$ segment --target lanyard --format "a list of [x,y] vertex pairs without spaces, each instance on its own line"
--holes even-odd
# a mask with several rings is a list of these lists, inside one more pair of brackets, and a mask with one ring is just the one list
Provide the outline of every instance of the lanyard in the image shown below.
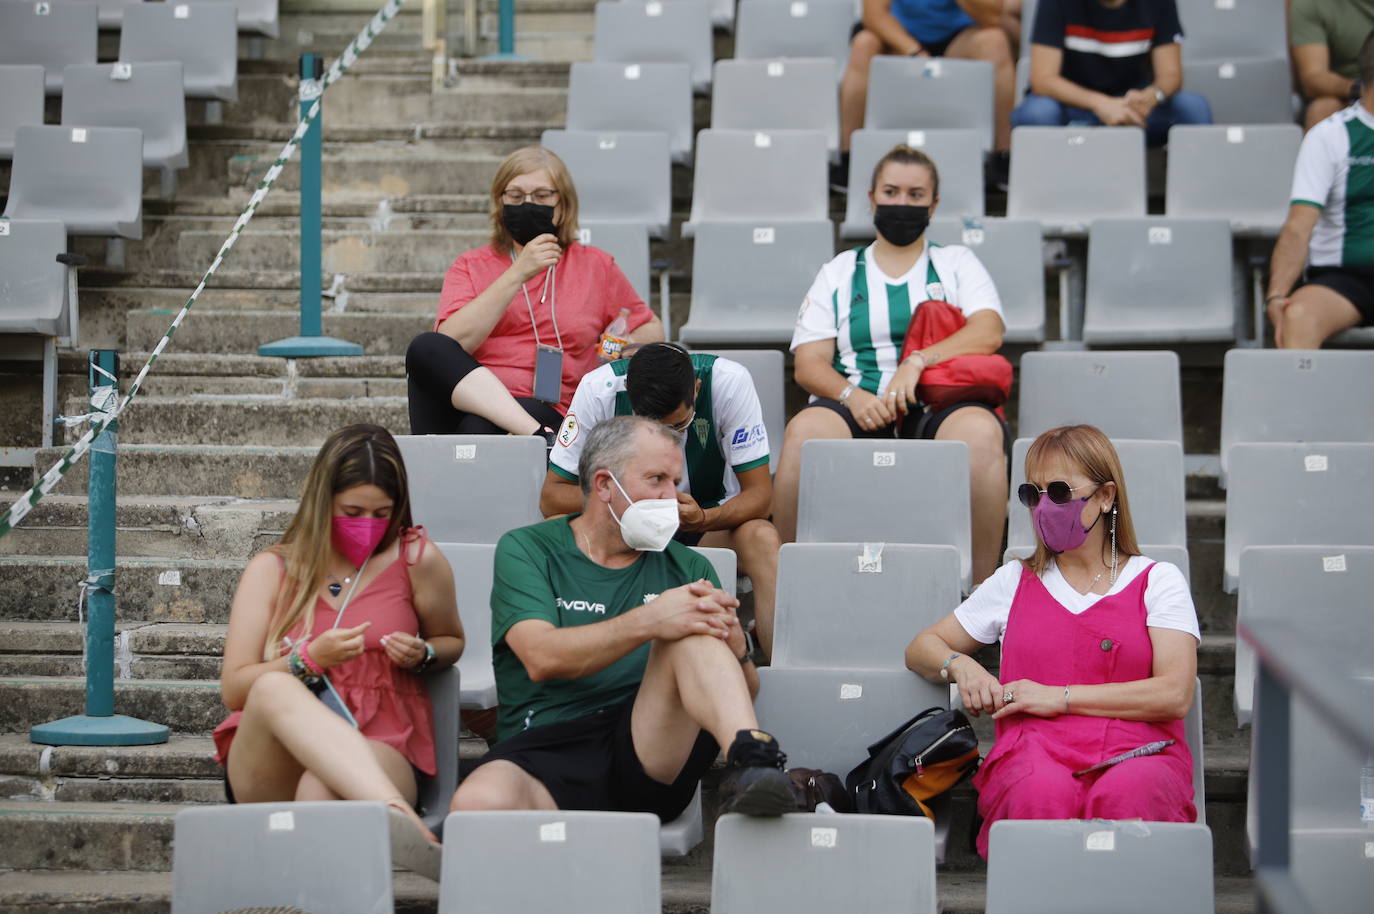
[[[549,302],[551,321],[554,331],[558,350],[563,351],[561,336],[556,319],[556,266],[548,268],[544,294],[541,294],[541,305],[546,294]],[[530,297],[526,288],[526,284],[522,282],[521,289],[525,299],[537,347],[542,345],[539,335]],[[512,265],[516,260],[512,255]]]

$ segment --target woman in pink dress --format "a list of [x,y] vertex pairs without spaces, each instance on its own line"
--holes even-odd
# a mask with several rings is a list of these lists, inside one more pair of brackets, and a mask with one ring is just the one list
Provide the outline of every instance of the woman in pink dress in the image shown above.
[[[436,769],[432,711],[421,673],[453,665],[464,647],[451,569],[440,551],[412,523],[407,479],[400,452],[391,434],[379,426],[353,425],[330,434],[308,474],[298,511],[279,543],[249,561],[233,599],[221,677],[221,691],[230,715],[214,732],[218,760],[225,765],[226,791],[231,802],[346,799],[382,801],[392,806],[433,840],[414,811],[418,775],[433,775]],[[325,675],[352,717],[351,722],[320,700]]]
[[[984,822],[976,841],[980,855],[987,856],[988,829],[997,820],[1090,818],[1195,821],[1192,759],[1182,728],[1194,694],[1199,628],[1187,583],[1177,566],[1153,562],[1138,552],[1120,461],[1110,441],[1095,427],[1083,425],[1048,430],[1034,441],[1026,456],[1026,483],[1017,494],[1030,511],[1038,545],[1030,560],[1009,562],[987,579],[959,608],[915,637],[906,650],[907,667],[930,680],[956,682],[966,712],[991,715],[996,722],[996,739],[974,781]],[[999,680],[970,655],[995,640],[1003,645]],[[1075,776],[1122,753],[1172,739],[1162,751]]]

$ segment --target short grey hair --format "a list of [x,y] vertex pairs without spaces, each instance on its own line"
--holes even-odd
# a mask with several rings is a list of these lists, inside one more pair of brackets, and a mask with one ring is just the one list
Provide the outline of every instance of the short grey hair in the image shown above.
[[668,427],[657,421],[637,416],[617,416],[597,424],[590,432],[582,449],[578,464],[579,484],[584,496],[589,495],[595,474],[602,469],[608,469],[618,480],[622,475],[624,466],[636,452],[635,439],[640,429],[660,436],[677,445],[677,438]]

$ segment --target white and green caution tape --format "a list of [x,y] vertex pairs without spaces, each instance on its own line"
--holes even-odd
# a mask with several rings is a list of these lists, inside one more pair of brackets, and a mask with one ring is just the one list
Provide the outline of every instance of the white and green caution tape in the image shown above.
[[[320,102],[317,98],[260,182],[205,274],[152,352],[146,363],[131,385],[128,392],[113,409],[100,415],[78,442],[0,517],[0,537],[4,536],[25,518],[33,509],[89,451],[93,442],[128,406],[138,393],[146,377],[212,277],[217,271],[286,165],[290,161],[303,137],[320,112]],[[388,0],[325,73],[321,86],[321,94],[343,75],[404,5],[405,0]]]

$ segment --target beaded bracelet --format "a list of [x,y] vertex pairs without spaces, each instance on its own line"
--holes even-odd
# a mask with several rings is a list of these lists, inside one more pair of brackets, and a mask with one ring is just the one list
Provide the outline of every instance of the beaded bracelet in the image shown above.
[[319,677],[311,672],[306,666],[301,656],[301,650],[302,642],[293,646],[287,656],[289,672],[305,684],[312,685],[319,681]]
[[316,677],[322,677],[325,673],[324,669],[314,661],[309,652],[309,647],[310,639],[306,638],[299,643],[298,647],[301,660],[306,669]]

